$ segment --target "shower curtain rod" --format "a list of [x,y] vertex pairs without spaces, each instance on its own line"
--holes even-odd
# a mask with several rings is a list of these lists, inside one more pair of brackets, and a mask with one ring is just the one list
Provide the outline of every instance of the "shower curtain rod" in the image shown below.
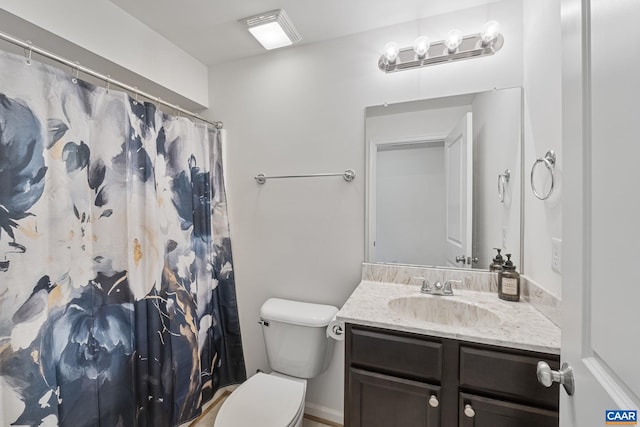
[[6,33],[0,32],[0,38],[8,42],[23,48],[28,52],[27,62],[30,63],[32,51],[33,52],[68,66],[75,70],[77,73],[81,72],[104,81],[109,85],[117,86],[129,92],[137,94],[148,99],[201,121],[210,125],[217,129],[223,129],[223,122],[219,121],[210,121],[197,114],[165,101],[159,97],[155,97],[145,92],[117,80],[113,79],[108,75],[104,75],[93,70],[43,49],[36,46],[27,41],[23,41]]

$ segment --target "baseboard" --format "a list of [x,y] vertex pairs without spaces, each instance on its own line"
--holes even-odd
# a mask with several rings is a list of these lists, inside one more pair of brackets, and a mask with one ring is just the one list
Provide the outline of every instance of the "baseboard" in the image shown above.
[[329,408],[311,403],[305,403],[305,417],[313,420],[327,424],[334,427],[343,427],[343,420],[344,416],[342,412]]

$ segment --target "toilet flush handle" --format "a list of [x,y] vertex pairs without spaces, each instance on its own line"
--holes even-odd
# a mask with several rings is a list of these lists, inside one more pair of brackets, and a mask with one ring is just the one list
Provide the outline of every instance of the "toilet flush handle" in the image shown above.
[[263,326],[269,327],[269,325],[270,325],[268,321],[260,320],[259,322],[258,320],[258,324],[259,324]]

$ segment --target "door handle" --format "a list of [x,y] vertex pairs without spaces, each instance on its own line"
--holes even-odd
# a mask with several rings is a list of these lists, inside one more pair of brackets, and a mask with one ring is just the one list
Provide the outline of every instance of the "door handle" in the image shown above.
[[460,256],[456,256],[455,260],[459,263],[459,262],[466,263],[466,256],[464,255]]
[[574,377],[572,368],[566,362],[562,364],[561,369],[557,371],[551,369],[548,363],[540,360],[537,365],[537,377],[539,382],[546,387],[550,387],[555,381],[563,385],[568,395],[573,396],[575,389]]

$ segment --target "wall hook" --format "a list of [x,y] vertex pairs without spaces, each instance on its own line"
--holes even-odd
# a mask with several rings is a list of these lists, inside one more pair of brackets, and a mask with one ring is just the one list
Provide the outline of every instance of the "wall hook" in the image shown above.
[[510,178],[510,170],[506,169],[504,173],[500,174],[498,174],[498,197],[501,203],[504,203],[505,199],[507,183],[508,185]]
[[28,48],[25,48],[25,53],[26,63],[27,65],[31,65],[32,63],[32,44],[30,41],[26,41],[29,46]]
[[79,73],[79,62],[76,61],[75,64],[74,71],[74,75],[72,78],[72,83],[76,84],[78,83]]

